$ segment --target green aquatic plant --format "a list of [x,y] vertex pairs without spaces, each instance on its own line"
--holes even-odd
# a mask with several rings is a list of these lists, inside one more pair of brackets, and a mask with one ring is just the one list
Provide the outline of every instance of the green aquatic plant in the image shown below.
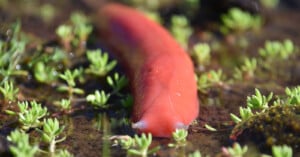
[[201,92],[206,92],[207,89],[212,87],[215,86],[222,86],[224,83],[225,77],[222,70],[221,69],[219,70],[211,70],[202,74],[201,75],[201,76],[197,78],[197,84],[198,90],[203,91]]
[[85,51],[86,46],[86,42],[88,37],[92,31],[93,28],[91,24],[89,24],[89,20],[86,16],[81,13],[75,12],[76,13],[72,13],[70,19],[71,23],[69,24],[63,24],[57,27],[56,32],[56,33],[60,38],[61,45],[63,46],[65,51],[67,52],[74,51],[76,56],[82,56]]
[[107,103],[108,99],[110,98],[110,94],[105,93],[105,91],[101,90],[102,91],[96,90],[94,94],[89,94],[86,98],[87,102],[90,102],[91,103],[93,107],[98,108],[107,108],[110,106]]
[[53,82],[57,79],[57,72],[55,68],[51,66],[46,66],[48,65],[43,62],[37,62],[35,65],[33,71],[34,69],[34,78],[39,82],[43,83],[47,83],[49,84]]
[[221,17],[221,20],[223,24],[221,27],[221,32],[224,32],[222,33],[227,34],[233,31],[233,32],[240,33],[245,32],[249,30],[256,30],[260,28],[262,24],[262,20],[260,16],[258,15],[252,15],[249,13],[238,8],[231,8],[228,12],[227,14],[223,14]]
[[29,130],[30,128],[34,128],[38,127],[42,125],[42,123],[40,120],[47,115],[48,115],[48,111],[46,107],[42,107],[42,105],[41,104],[36,102],[37,101],[33,101],[27,102],[29,101],[25,101],[21,102],[18,102],[18,104],[19,112],[9,111],[11,110],[6,110],[6,114],[7,113],[11,115],[16,115],[18,116],[18,120],[21,124],[22,126],[21,128],[25,130]]
[[13,82],[11,81],[7,81],[1,86],[0,87],[0,91],[2,94],[5,102],[15,101],[17,99],[17,95],[19,91],[19,89],[15,87]]
[[183,48],[187,48],[188,44],[189,37],[191,36],[192,32],[192,30],[189,24],[188,20],[185,16],[179,15],[173,15],[171,18],[171,27],[170,29],[172,34],[175,38],[180,44]]
[[124,108],[131,109],[133,105],[134,101],[133,96],[130,94],[126,95],[122,100],[121,98],[121,103]]
[[249,96],[247,98],[247,106],[251,108],[252,109],[258,109],[262,110],[268,108],[269,106],[268,104],[269,102],[272,98],[273,97],[273,93],[272,92],[267,96],[262,95],[260,91],[257,89],[255,89],[255,95]]
[[204,66],[209,64],[211,59],[211,52],[210,52],[211,50],[209,45],[205,43],[199,43],[195,45],[194,44],[192,51],[192,56],[197,64],[199,65],[203,65]]
[[[246,108],[242,107],[240,107],[240,118],[235,115],[231,113],[230,115],[232,119],[235,123],[238,123],[246,121],[253,116],[260,113],[269,108],[269,102],[272,98],[273,97],[273,93],[271,93],[267,96],[261,94],[261,92],[257,89],[255,89],[255,94],[251,96],[247,96],[247,106]],[[254,114],[252,111],[253,110],[258,110],[260,111]]]
[[124,149],[127,150],[127,155],[132,156],[130,155],[137,156],[146,157],[150,154],[152,154],[158,151],[161,148],[158,146],[151,149],[149,148],[152,142],[152,136],[150,133],[147,135],[144,133],[142,133],[140,137],[137,135],[133,136],[135,137],[133,138],[129,136],[117,136],[110,138],[115,141],[114,142],[114,143],[121,146],[123,150]]
[[259,51],[260,56],[267,60],[281,59],[285,59],[289,58],[292,54],[296,52],[296,47],[292,41],[288,39],[287,39],[282,42],[278,41],[267,41],[265,42],[265,46],[264,48],[260,48]]
[[255,72],[257,68],[257,59],[255,58],[249,59],[251,58],[245,58],[244,62],[243,63],[240,67],[236,68],[235,69],[234,74],[234,78],[238,80],[247,80],[253,78],[255,74]]
[[116,66],[117,62],[116,60],[113,60],[109,62],[109,58],[108,53],[104,52],[103,52],[99,49],[95,50],[88,50],[87,53],[87,58],[91,64],[90,65],[85,71],[87,73],[93,74],[97,76],[104,76],[109,72]]
[[288,88],[288,86],[285,90],[285,92],[288,97],[287,100],[287,104],[294,105],[299,105],[300,103],[300,86],[299,86],[292,88]]
[[55,154],[56,144],[61,142],[65,140],[67,138],[64,136],[60,138],[59,138],[61,135],[64,129],[64,126],[60,126],[59,123],[59,122],[55,117],[54,119],[50,118],[48,119],[44,119],[43,124],[43,129],[41,130],[38,129],[38,130],[42,135],[42,140],[47,143],[49,144],[49,146],[48,150],[50,154]]
[[242,147],[239,143],[235,143],[234,142],[233,147],[229,147],[225,148],[222,149],[223,154],[231,157],[242,157],[247,153],[248,149],[248,147],[246,145]]
[[25,51],[25,47],[26,47],[28,41],[24,37],[21,31],[21,24],[18,20],[17,22],[13,24],[9,30],[7,30],[7,40],[0,40],[0,77],[2,80],[0,84],[2,84],[10,79],[10,77],[15,76],[24,76],[28,75],[28,72],[24,70],[23,71],[19,65],[21,61],[21,59]]
[[207,130],[215,132],[213,131],[217,131],[217,129],[207,124],[204,125],[204,126]]
[[71,41],[73,40],[74,36],[72,32],[72,26],[68,25],[67,25],[63,24],[65,25],[61,25],[56,29],[56,33],[60,38],[63,46],[66,51],[70,51],[71,49]]
[[170,147],[182,147],[186,145],[186,143],[187,139],[186,139],[188,135],[188,131],[185,129],[177,129],[172,133],[172,137],[175,142],[176,143],[171,143],[167,145]]
[[34,157],[38,150],[39,149],[37,145],[31,145],[29,141],[29,135],[24,132],[21,130],[15,129],[17,130],[12,131],[8,137],[7,135],[7,140],[11,143],[9,147],[10,150],[12,154],[16,157]]
[[198,150],[197,150],[192,153],[188,154],[188,157],[202,157],[201,152]]
[[89,18],[81,13],[76,12],[71,14],[71,22],[73,23],[74,27],[74,35],[78,38],[79,42],[78,40],[79,43],[83,42],[87,42],[86,41],[89,35],[92,31],[93,28],[92,27],[89,23]]
[[281,0],[259,0],[260,4],[261,4],[265,7],[268,8],[273,9],[277,7],[280,1]]
[[69,111],[71,109],[72,105],[71,104],[71,100],[67,99],[61,99],[60,101],[56,102],[55,101],[55,105],[59,106],[63,111]]
[[140,137],[136,135],[134,137],[134,147],[131,148],[127,150],[127,153],[130,155],[137,155],[142,157],[146,157],[150,154],[154,153],[160,149],[160,147],[158,146],[149,150],[149,148],[152,142],[152,136],[151,134],[145,135],[147,134],[142,133],[141,137]]
[[282,145],[284,146],[272,146],[272,151],[273,157],[291,157],[293,156],[293,152],[292,148],[286,145]]
[[73,94],[77,94],[81,95],[85,93],[84,92],[82,89],[74,87],[76,86],[76,79],[81,77],[83,73],[83,69],[79,68],[81,69],[76,69],[72,71],[68,69],[62,74],[59,74],[59,77],[68,83],[66,84],[68,85],[60,85],[57,89],[58,91],[67,92],[68,92],[70,100],[72,98]]
[[[267,96],[262,95],[256,91],[256,95],[249,98],[255,101],[251,101],[251,105],[248,104],[246,112],[246,118],[243,118],[242,113],[240,118],[232,114],[231,115],[234,122],[236,122],[236,125],[232,131],[231,136],[232,139],[242,138],[245,141],[258,142],[254,139],[265,139],[259,141],[261,147],[266,148],[270,148],[274,145],[279,145],[283,143],[291,146],[296,147],[299,143],[299,138],[297,134],[300,130],[299,119],[300,121],[298,114],[300,110],[300,105],[292,103],[290,105],[290,98],[294,97],[289,95],[278,97],[276,101],[269,105],[269,101],[272,97],[272,93]],[[250,110],[255,108],[256,112],[255,113]],[[293,93],[291,90],[287,93]],[[247,134],[243,132],[246,130]]]
[[58,153],[55,153],[55,157],[74,157],[74,155],[69,152],[70,151],[63,149],[61,149],[56,152]]
[[230,116],[233,121],[237,124],[243,121],[246,121],[247,120],[254,115],[251,108],[250,107],[244,108],[245,107],[240,107],[239,109],[240,113],[240,117],[242,118],[240,118],[234,114],[230,113]]
[[116,93],[120,92],[120,90],[124,88],[128,83],[128,80],[124,75],[120,76],[119,73],[114,73],[113,76],[107,76],[107,79],[106,77],[108,85],[112,87],[113,88],[113,92],[111,93]]

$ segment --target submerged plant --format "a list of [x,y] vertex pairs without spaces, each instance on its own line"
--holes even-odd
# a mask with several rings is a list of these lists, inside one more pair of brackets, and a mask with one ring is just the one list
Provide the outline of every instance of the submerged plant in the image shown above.
[[7,136],[7,140],[11,142],[11,144],[9,147],[10,150],[15,157],[34,157],[38,150],[38,146],[36,145],[31,145],[29,142],[29,135],[24,132],[20,130],[15,130],[11,132],[9,136]]
[[109,72],[116,66],[117,62],[117,61],[114,60],[110,62],[107,60],[109,60],[108,53],[104,52],[100,51],[102,50],[96,49],[98,50],[91,50],[87,51],[87,57],[90,63],[91,63],[89,67],[85,70],[88,74],[89,73],[93,74],[97,76],[104,76]]

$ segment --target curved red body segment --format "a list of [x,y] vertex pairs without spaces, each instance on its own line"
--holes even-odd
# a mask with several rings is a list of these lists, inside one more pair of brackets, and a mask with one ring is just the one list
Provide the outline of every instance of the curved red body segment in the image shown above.
[[160,137],[170,137],[172,133],[176,128],[180,128],[188,126],[198,115],[199,109],[199,104],[197,94],[196,80],[195,79],[193,65],[188,55],[171,36],[165,29],[158,24],[150,20],[139,12],[131,8],[117,4],[108,4],[101,8],[98,13],[99,22],[97,25],[102,38],[108,45],[114,49],[117,57],[126,68],[130,79],[134,97],[134,106],[132,120],[136,123],[135,127],[141,132],[150,132],[153,136]]

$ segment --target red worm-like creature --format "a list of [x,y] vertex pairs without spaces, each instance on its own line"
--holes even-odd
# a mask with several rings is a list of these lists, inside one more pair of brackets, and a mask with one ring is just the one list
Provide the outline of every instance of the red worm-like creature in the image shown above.
[[107,4],[100,8],[97,13],[97,28],[102,39],[108,46],[113,48],[113,53],[126,68],[130,81],[134,98],[134,104],[132,118],[133,123],[132,127],[140,132],[150,133],[154,136],[159,137],[170,137],[173,131],[179,128],[187,128],[194,119],[198,116],[199,106],[196,83],[192,61],[188,55],[163,27],[146,17],[138,11],[129,7],[122,5],[113,3]]

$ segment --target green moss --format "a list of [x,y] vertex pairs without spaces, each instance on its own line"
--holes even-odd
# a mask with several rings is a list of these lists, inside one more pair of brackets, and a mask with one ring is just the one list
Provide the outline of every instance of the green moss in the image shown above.
[[269,148],[274,145],[281,145],[285,144],[289,145],[294,148],[300,144],[300,105],[277,105],[271,107],[263,112],[262,112],[235,126],[232,132],[231,137],[235,138],[241,142],[252,142],[258,145],[262,149]]

